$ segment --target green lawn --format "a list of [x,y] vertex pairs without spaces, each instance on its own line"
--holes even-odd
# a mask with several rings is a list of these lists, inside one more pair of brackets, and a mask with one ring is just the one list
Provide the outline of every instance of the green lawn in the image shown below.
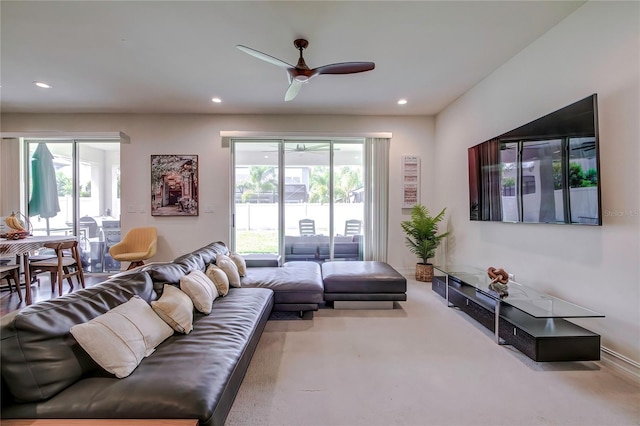
[[276,230],[271,230],[267,231],[236,231],[236,248],[237,252],[242,254],[255,253],[278,253],[278,236]]

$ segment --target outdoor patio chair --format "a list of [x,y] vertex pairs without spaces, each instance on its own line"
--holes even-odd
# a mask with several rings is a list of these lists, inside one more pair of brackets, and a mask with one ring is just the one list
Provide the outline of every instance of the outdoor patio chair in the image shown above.
[[362,222],[361,220],[352,219],[345,221],[345,230],[344,235],[347,236],[357,235],[361,234],[361,230]]
[[79,226],[81,230],[85,230],[85,238],[94,238],[99,236],[99,227],[96,220],[89,216],[84,216],[79,219]]
[[[104,235],[105,239],[104,244],[103,265],[104,271],[119,270],[120,268],[120,262],[116,261],[111,256],[109,252],[110,248],[121,241],[120,228],[110,228],[106,227],[108,228],[104,228]],[[119,220],[118,223],[119,226]]]
[[315,221],[311,219],[301,219],[303,220],[299,220],[299,234],[302,235],[314,235],[316,234],[315,225]]

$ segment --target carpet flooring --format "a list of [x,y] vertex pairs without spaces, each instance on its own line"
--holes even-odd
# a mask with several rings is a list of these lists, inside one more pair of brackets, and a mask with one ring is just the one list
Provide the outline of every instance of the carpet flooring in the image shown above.
[[607,426],[640,425],[640,384],[601,362],[536,363],[510,346],[497,346],[491,333],[456,309],[446,307],[444,300],[432,291],[430,285],[411,280],[408,284],[408,301],[399,303],[394,310],[344,310],[320,309],[312,320],[269,321],[263,334],[225,425],[343,425],[347,426],[372,425],[580,425]]

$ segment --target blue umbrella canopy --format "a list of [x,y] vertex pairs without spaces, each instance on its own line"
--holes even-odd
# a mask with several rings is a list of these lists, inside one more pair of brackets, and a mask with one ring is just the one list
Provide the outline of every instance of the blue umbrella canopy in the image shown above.
[[45,143],[39,143],[31,159],[32,192],[28,207],[29,211],[29,216],[39,216],[47,219],[56,216],[60,210],[56,177],[53,161],[53,156]]

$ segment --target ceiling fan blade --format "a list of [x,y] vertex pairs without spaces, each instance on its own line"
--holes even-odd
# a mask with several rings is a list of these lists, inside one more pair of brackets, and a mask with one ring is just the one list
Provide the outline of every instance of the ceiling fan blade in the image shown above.
[[294,68],[294,66],[274,57],[251,48],[241,45],[235,46],[240,50],[250,55],[262,60],[281,67],[286,68]]
[[358,73],[367,71],[375,69],[375,63],[371,62],[345,62],[341,63],[331,64],[319,67],[311,71],[315,74],[345,74]]
[[303,83],[297,80],[293,79],[285,95],[285,101],[290,101],[294,99],[300,90],[301,86],[302,87]]

